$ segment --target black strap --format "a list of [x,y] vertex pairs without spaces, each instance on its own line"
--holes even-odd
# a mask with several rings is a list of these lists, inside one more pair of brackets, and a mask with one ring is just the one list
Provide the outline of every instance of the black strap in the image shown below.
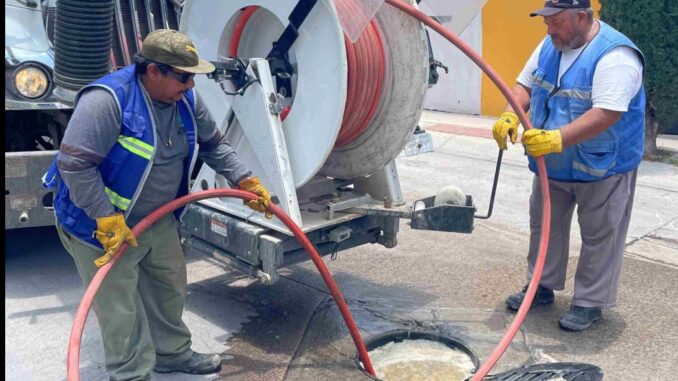
[[319,0],[299,0],[288,18],[289,23],[277,41],[273,42],[273,46],[267,57],[272,74],[276,76],[278,89],[285,88],[285,93],[288,97],[292,95],[291,88],[291,77],[294,73],[294,69],[290,63],[288,54],[289,50],[299,36],[299,30],[305,20]]

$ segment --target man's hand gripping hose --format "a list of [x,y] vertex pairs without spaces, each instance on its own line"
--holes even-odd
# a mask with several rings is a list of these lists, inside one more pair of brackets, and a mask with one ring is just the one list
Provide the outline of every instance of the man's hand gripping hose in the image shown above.
[[[536,157],[538,172],[543,200],[542,228],[537,261],[524,299],[517,313],[506,334],[493,352],[472,377],[472,381],[482,380],[490,371],[507,348],[522,324],[528,312],[540,281],[546,255],[550,230],[550,220],[551,216],[549,187],[545,164],[542,157]],[[385,0],[385,2],[399,9],[417,19],[435,31],[453,44],[469,57],[472,61],[478,65],[500,90],[515,111],[520,121],[526,130],[532,129],[529,119],[507,85],[487,63],[463,41],[440,24],[405,1],[399,0]]]
[[238,184],[238,188],[250,192],[254,193],[259,196],[256,200],[243,200],[243,203],[252,209],[265,214],[266,219],[272,219],[272,213],[268,209],[268,207],[271,202],[271,197],[268,191],[261,183],[258,177],[249,177]]
[[110,261],[113,256],[118,249],[124,242],[133,247],[137,247],[137,241],[135,235],[126,224],[124,217],[121,213],[116,213],[112,215],[96,219],[97,229],[94,234],[97,239],[102,245],[105,253],[94,261],[96,267],[101,267]]
[[[358,350],[359,356],[365,368],[370,374],[375,375],[373,368],[363,341],[342,295],[324,263],[313,245],[299,227],[275,204],[269,203],[267,209],[287,226],[307,252],[323,278],[342,315],[354,342]],[[117,250],[110,260],[97,271],[87,288],[76,313],[70,337],[67,358],[67,381],[79,381],[79,359],[81,339],[88,313],[97,292],[108,273],[127,248],[129,242],[125,241]],[[215,189],[190,194],[172,201],[160,207],[138,223],[130,232],[136,237],[140,235],[162,217],[189,203],[209,198],[226,197],[239,198],[246,202],[258,200],[261,196],[247,191],[232,189]]]

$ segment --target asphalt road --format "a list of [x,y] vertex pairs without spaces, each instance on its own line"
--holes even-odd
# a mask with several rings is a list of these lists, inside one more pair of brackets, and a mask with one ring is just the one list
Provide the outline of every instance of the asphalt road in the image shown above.
[[[527,208],[531,178],[522,152],[516,147],[506,152],[493,217],[487,221],[477,221],[473,234],[460,234],[414,231],[402,222],[398,246],[391,250],[372,244],[340,252],[336,261],[325,260],[346,297],[365,338],[393,329],[418,329],[460,337],[483,359],[490,353],[514,317],[504,309],[504,298],[524,285],[528,227]],[[574,361],[595,364],[603,369],[607,380],[674,380],[678,371],[678,167],[666,164],[645,162],[641,165],[620,290],[620,303],[589,330],[578,333],[560,331],[556,320],[568,307],[579,244],[576,223],[573,229],[567,288],[557,293],[554,306],[537,308],[530,313],[521,331],[493,373],[526,364],[559,361]],[[194,350],[221,352],[224,365],[221,374],[200,376],[153,374],[153,380],[367,380],[354,366],[355,348],[318,274],[308,261],[282,270],[280,283],[266,287],[229,269],[213,259],[189,251],[188,256],[189,292],[184,319],[193,332]],[[65,380],[65,357],[72,321],[84,290],[70,258],[62,248],[53,227],[5,232],[5,378],[9,380]],[[408,201],[435,194],[441,187],[453,183],[472,195],[480,212],[487,208],[496,154],[494,142],[483,137],[432,132],[435,152],[397,159],[402,188]],[[102,347],[95,316],[91,314],[85,329],[81,355],[82,380],[106,380]]]

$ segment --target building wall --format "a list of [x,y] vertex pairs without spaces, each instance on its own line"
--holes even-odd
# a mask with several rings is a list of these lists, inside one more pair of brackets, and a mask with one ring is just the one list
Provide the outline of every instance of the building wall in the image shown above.
[[[424,108],[430,110],[479,115],[481,106],[481,72],[474,63],[463,54],[460,50],[453,46],[444,38],[433,31],[429,31],[431,45],[435,59],[441,62],[449,68],[447,75],[442,68],[438,68],[439,78],[437,84],[428,89],[424,101]],[[482,47],[482,23],[480,11],[458,36],[476,51],[480,51]],[[446,28],[453,30],[450,26],[443,23]]]
[[[441,62],[449,68],[449,73],[445,73],[443,69],[438,69],[439,76],[438,83],[434,86],[428,89],[424,102],[424,109],[440,111],[470,114],[479,114],[481,106],[481,72],[474,63],[459,50],[434,31],[429,29],[431,48],[435,59]],[[482,6],[488,0],[423,0],[419,5],[420,9],[425,13],[436,17],[444,27],[456,34],[476,51],[481,52],[483,43],[482,32]]]
[[[515,80],[533,51],[546,34],[546,30],[542,17],[529,17],[530,12],[540,8],[544,4],[543,0],[489,0],[482,11],[482,17],[483,57],[510,86],[515,85]],[[481,87],[481,115],[498,116],[505,108],[506,100],[489,78],[483,73]],[[592,6],[597,13],[600,8],[599,0],[592,0]]]

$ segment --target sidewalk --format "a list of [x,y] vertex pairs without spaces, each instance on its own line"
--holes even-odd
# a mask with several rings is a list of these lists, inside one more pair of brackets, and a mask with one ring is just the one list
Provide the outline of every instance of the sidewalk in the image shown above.
[[[421,127],[427,130],[450,133],[462,135],[487,138],[492,139],[492,127],[497,118],[490,117],[461,114],[424,110],[421,117]],[[678,135],[670,135],[660,134],[657,138],[657,149],[669,152],[674,160],[678,160]],[[671,162],[672,165],[677,162]]]

